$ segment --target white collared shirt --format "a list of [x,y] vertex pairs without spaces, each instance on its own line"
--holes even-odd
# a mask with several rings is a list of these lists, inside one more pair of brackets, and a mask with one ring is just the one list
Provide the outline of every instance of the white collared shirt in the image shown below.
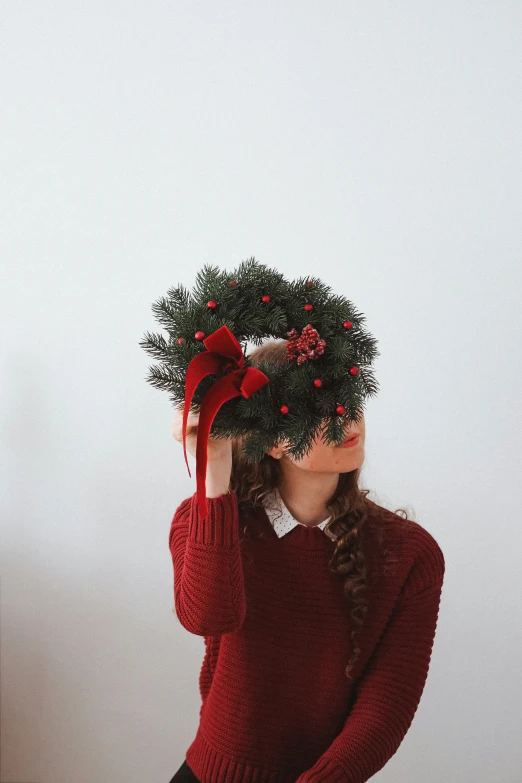
[[[285,505],[277,488],[264,498],[262,502],[268,517],[275,531],[279,538],[288,533],[297,525],[302,525],[303,523],[298,522],[293,516]],[[325,527],[331,518],[329,517],[314,527],[318,527],[324,531]],[[333,538],[332,533],[324,532],[331,538]],[[304,525],[306,528],[311,526]]]

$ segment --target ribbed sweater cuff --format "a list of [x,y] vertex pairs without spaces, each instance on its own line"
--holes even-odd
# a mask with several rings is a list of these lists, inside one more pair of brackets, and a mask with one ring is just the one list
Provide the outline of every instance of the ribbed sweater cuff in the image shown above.
[[348,779],[345,770],[335,762],[329,759],[323,758],[319,758],[315,765],[301,774],[297,779],[295,783],[345,783]]
[[229,546],[235,544],[239,538],[238,510],[235,492],[231,491],[229,493],[215,498],[207,498],[208,515],[204,519],[200,516],[196,494],[192,498],[190,512],[190,521],[188,539],[194,543],[222,546]]

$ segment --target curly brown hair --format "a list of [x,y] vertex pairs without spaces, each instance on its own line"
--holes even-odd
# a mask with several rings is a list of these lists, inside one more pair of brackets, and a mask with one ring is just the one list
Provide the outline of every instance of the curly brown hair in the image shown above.
[[[359,488],[361,468],[340,475],[336,489],[326,504],[331,517],[325,529],[336,538],[336,546],[329,564],[330,570],[344,579],[342,591],[344,597],[350,605],[350,615],[354,622],[354,627],[350,634],[353,654],[345,668],[345,673],[349,681],[353,679],[352,671],[361,651],[357,641],[368,609],[368,603],[364,595],[368,587],[369,577],[364,547],[365,535],[371,508],[373,520],[378,520],[383,508],[367,498],[370,490]],[[231,481],[231,488],[235,491],[240,508],[255,508],[261,506],[263,499],[278,486],[281,473],[280,463],[267,454],[258,462],[249,462],[243,454],[243,437],[233,439],[233,463]],[[248,356],[255,367],[264,361],[284,363],[287,340],[271,340],[258,347]],[[378,543],[384,547],[384,526],[377,526],[373,528]],[[245,537],[252,535],[248,522],[241,527]],[[398,518],[407,519],[407,514],[402,508],[395,511]]]

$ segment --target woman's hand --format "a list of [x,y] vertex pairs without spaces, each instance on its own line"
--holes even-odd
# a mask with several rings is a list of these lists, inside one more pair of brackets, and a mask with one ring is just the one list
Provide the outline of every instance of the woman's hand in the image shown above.
[[[227,438],[214,438],[210,437],[208,443],[207,459],[206,492],[208,498],[218,497],[228,492],[230,487],[230,479],[232,467],[232,441]],[[186,439],[187,451],[195,458],[199,415],[189,411],[187,422]],[[177,408],[174,415],[172,434],[177,441],[182,443],[183,409]]]

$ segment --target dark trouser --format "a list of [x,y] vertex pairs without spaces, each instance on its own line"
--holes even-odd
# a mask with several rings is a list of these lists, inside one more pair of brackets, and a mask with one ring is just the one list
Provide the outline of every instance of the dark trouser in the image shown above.
[[170,783],[200,783],[198,778],[194,774],[189,766],[188,766],[186,759],[171,780]]

